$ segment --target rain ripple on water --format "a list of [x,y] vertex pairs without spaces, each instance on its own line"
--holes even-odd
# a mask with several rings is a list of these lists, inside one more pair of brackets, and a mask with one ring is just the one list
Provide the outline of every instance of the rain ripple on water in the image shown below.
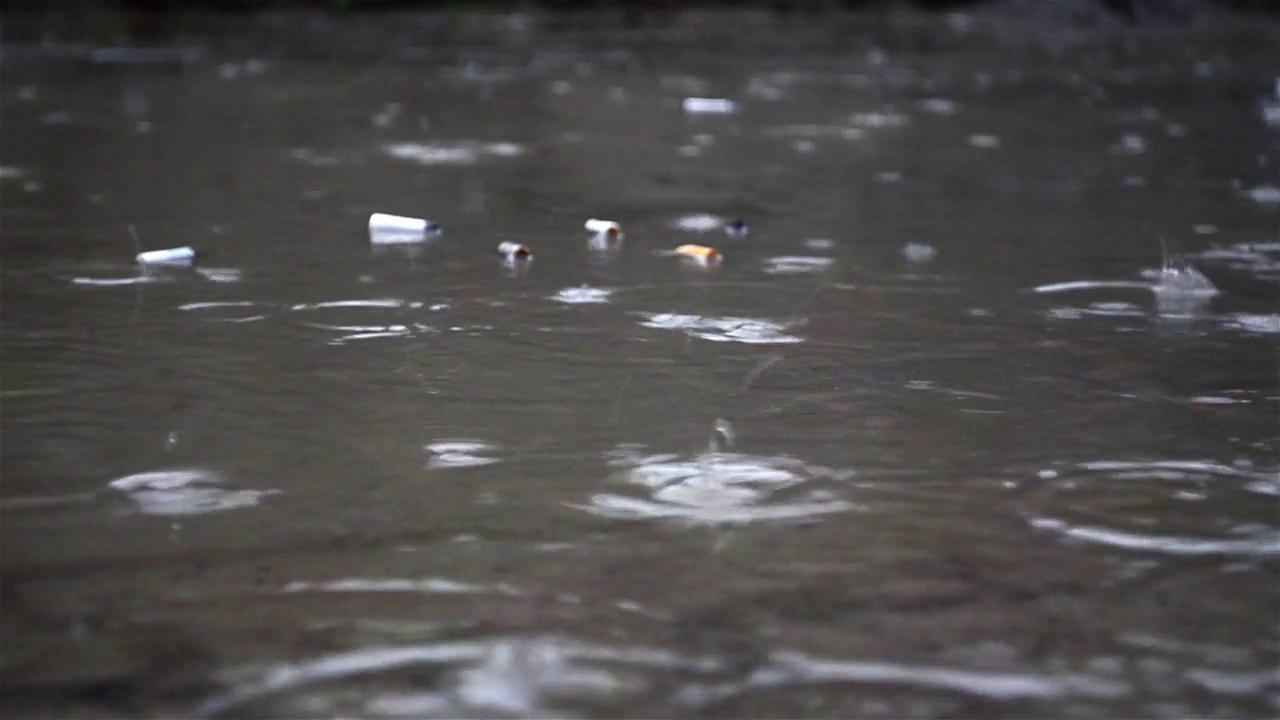
[[[1275,497],[1280,494],[1280,472],[1230,466],[1210,461],[1095,461],[1082,463],[1068,472],[1046,471],[1037,507],[1026,514],[1031,527],[1077,541],[1126,551],[1174,556],[1280,556],[1280,526],[1275,519]],[[1206,533],[1205,527],[1214,527],[1218,532]]]
[[[206,700],[197,710],[202,717],[232,717],[247,713],[294,717],[334,715],[435,718],[474,716],[499,717],[568,717],[600,715],[600,707],[623,708],[656,688],[676,685],[670,696],[674,706],[686,712],[703,711],[742,694],[797,691],[824,685],[848,685],[872,688],[897,686],[997,701],[1038,700],[1114,700],[1132,691],[1126,680],[1104,672],[985,672],[944,667],[822,658],[795,651],[774,651],[745,666],[714,656],[690,655],[644,646],[609,646],[550,635],[362,648],[300,661],[236,669],[221,677],[229,689]],[[379,692],[350,692],[357,683],[376,684]]]
[[622,445],[609,453],[608,463],[616,469],[615,480],[641,488],[648,498],[612,493],[597,493],[588,504],[575,507],[603,517],[639,520],[661,519],[690,524],[738,524],[760,521],[793,520],[862,509],[859,505],[846,501],[823,489],[796,490],[819,480],[839,481],[848,479],[853,474],[810,465],[797,459],[711,451],[690,456],[646,453],[643,446]]
[[225,483],[223,476],[214,472],[202,470],[166,470],[131,475],[112,481],[108,487],[126,494],[142,513],[154,515],[190,515],[257,506],[263,497],[279,493],[279,490],[229,490],[222,487]]
[[803,342],[802,338],[784,332],[789,324],[744,317],[712,317],[674,313],[640,313],[643,318],[642,326],[652,328],[679,330],[695,337],[716,342],[737,342],[751,344],[786,344]]

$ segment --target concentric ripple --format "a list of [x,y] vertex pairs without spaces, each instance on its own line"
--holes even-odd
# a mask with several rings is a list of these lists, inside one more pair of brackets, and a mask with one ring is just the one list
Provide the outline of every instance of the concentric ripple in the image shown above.
[[801,337],[787,333],[788,324],[752,318],[738,317],[712,317],[673,313],[640,313],[644,319],[640,324],[645,327],[682,331],[695,337],[716,342],[737,342],[749,344],[787,344],[803,342]]
[[1074,541],[1105,546],[1124,551],[1179,556],[1280,556],[1280,524],[1275,519],[1275,497],[1280,494],[1280,472],[1230,466],[1210,461],[1099,461],[1082,463],[1068,472],[1044,474],[1046,503],[1028,513],[1028,523],[1037,530],[1057,534]]
[[853,474],[810,465],[796,459],[711,451],[687,457],[673,454],[649,454],[640,446],[623,445],[609,453],[609,464],[617,469],[615,480],[640,488],[649,497],[604,493],[593,495],[588,505],[574,506],[603,517],[634,520],[663,519],[695,524],[734,524],[776,520],[793,520],[860,509],[858,505],[845,501],[822,489],[799,489],[817,480],[844,480]]

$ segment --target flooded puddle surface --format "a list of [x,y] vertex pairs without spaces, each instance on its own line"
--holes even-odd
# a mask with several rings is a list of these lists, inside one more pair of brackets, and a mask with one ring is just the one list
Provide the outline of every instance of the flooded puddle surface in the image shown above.
[[[327,42],[350,27],[329,19],[265,29],[246,45],[213,25],[199,47],[149,53],[52,41],[4,48],[0,388],[4,429],[0,522],[6,710],[21,716],[594,717],[1270,716],[1280,712],[1274,571],[1280,550],[1279,245],[1276,241],[1273,27],[1224,24],[1130,38],[1120,59],[1106,34],[1006,34],[977,14],[791,26],[781,35],[808,38],[778,56],[775,29],[753,14],[727,14],[741,43],[701,42],[719,32],[694,13],[670,28],[589,29],[525,14],[477,21],[471,35],[426,14],[353,20],[373,39]],[[444,231],[371,245],[372,212],[423,218]],[[192,268],[138,268],[139,248],[196,247]],[[715,248],[720,263],[672,257],[688,243]],[[618,238],[583,235],[594,217],[620,222]],[[504,262],[499,243],[526,245],[534,261]]]

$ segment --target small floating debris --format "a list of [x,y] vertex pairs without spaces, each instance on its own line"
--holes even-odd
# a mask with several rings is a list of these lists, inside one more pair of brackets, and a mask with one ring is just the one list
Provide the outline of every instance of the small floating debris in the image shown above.
[[968,141],[969,145],[976,148],[985,149],[994,149],[1000,147],[1001,141],[997,136],[988,134],[974,134],[969,136]]
[[917,106],[921,111],[932,114],[945,116],[954,114],[957,109],[957,105],[954,101],[942,98],[927,98],[918,102]]
[[929,244],[912,242],[905,245],[902,249],[902,253],[906,260],[910,262],[922,263],[930,261],[936,257],[937,253],[937,249]]
[[684,112],[692,114],[731,114],[737,112],[738,104],[732,100],[723,98],[688,97],[683,100],[682,105]]
[[1266,205],[1280,205],[1280,187],[1272,185],[1261,185],[1244,192],[1246,197],[1256,203]]
[[374,244],[390,244],[420,242],[431,236],[440,234],[442,230],[438,224],[425,219],[382,213],[372,213],[369,219],[370,242]]
[[586,230],[593,233],[597,236],[611,241],[621,239],[622,235],[620,224],[614,221],[593,218],[587,220],[584,226]]
[[715,248],[707,246],[692,244],[680,245],[674,250],[675,254],[704,265],[711,265],[720,263],[723,258],[722,254]]
[[533,257],[530,248],[522,244],[507,241],[499,244],[496,251],[501,255],[509,262],[516,262],[529,260]]
[[682,216],[673,221],[672,226],[678,230],[701,233],[708,232],[723,227],[725,223],[721,217],[704,213],[699,213]]
[[184,266],[190,266],[195,258],[195,250],[188,246],[174,248],[140,252],[136,257],[137,263],[143,265]]
[[750,230],[744,221],[740,219],[737,219],[725,226],[725,233],[734,237],[741,237],[747,235]]

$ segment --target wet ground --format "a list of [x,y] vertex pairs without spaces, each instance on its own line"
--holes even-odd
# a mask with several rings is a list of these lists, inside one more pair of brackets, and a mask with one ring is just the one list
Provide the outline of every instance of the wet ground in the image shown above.
[[[188,28],[191,52],[146,57],[70,43],[4,47],[0,146],[3,454],[0,493],[0,699],[7,717],[552,717],[1261,717],[1279,713],[1280,279],[1279,132],[1265,112],[1279,68],[1276,27],[1253,22],[1116,34],[1018,28],[991,16],[810,20],[778,28],[767,15],[693,15],[654,29],[624,30],[579,19],[384,16],[346,21],[294,16],[211,20]],[[373,245],[366,224],[374,211],[431,219],[444,233],[418,244]],[[138,269],[136,252],[184,246],[200,252],[194,268]],[[690,242],[720,248],[724,262],[706,267],[670,251]],[[621,222],[620,243],[591,238],[588,217]],[[533,260],[508,264],[493,251],[501,241],[529,245]]]

